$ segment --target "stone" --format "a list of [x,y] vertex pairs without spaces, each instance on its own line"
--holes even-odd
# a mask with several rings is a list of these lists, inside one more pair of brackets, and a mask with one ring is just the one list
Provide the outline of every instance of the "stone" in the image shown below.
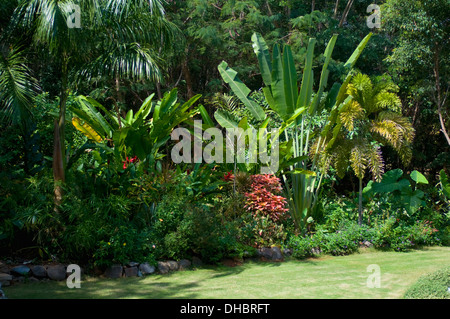
[[362,243],[363,245],[363,246],[368,248],[373,247],[373,244],[370,242],[366,240]]
[[134,277],[138,276],[138,268],[137,266],[133,266],[131,267],[126,267],[124,270],[126,278],[127,277]]
[[29,274],[31,270],[28,266],[20,265],[22,266],[17,266],[11,269],[10,272],[12,274],[18,276],[25,276]]
[[186,270],[190,268],[191,266],[191,261],[190,261],[186,259],[183,259],[178,262],[179,268],[179,270]]
[[292,249],[288,248],[286,248],[283,250],[283,254],[286,256],[291,256],[292,254]]
[[118,278],[122,277],[123,269],[122,265],[118,264],[115,264],[108,267],[105,272],[105,276],[108,278]]
[[155,272],[155,267],[147,263],[144,263],[139,265],[139,271],[140,271],[142,275],[146,275],[151,274]]
[[158,270],[161,274],[165,274],[169,272],[170,270],[169,264],[167,262],[163,261],[158,261],[157,264]]
[[272,260],[272,258],[273,252],[271,248],[263,247],[258,250],[258,255],[264,259],[268,260]]
[[47,271],[44,266],[40,265],[36,265],[31,268],[31,270],[32,274],[37,278],[43,278],[47,277]]
[[0,286],[8,286],[10,285],[12,280],[13,280],[13,276],[9,274],[4,273],[0,273]]
[[130,267],[135,267],[139,266],[139,263],[137,262],[131,262],[127,263],[127,266]]
[[203,264],[202,260],[199,258],[195,256],[192,259],[192,265],[195,267],[201,267]]
[[279,247],[275,246],[271,248],[272,254],[272,260],[275,261],[282,261],[284,258],[282,253]]
[[48,266],[47,270],[47,274],[50,279],[58,281],[61,281],[66,279],[66,267],[63,265],[55,265],[51,266]]
[[171,271],[175,271],[179,269],[179,265],[178,262],[171,260],[167,261],[167,262],[169,266],[169,268]]

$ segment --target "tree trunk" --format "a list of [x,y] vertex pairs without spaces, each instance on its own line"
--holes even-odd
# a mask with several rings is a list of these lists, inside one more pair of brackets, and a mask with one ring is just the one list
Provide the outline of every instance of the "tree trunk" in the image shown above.
[[362,178],[359,178],[359,199],[358,216],[358,223],[360,227],[362,224]]
[[336,2],[333,15],[333,19],[336,19],[337,18],[337,14],[339,5],[339,0],[336,0]]
[[351,8],[354,1],[355,0],[348,0],[346,7],[344,10],[344,11],[339,24],[339,28],[342,27],[347,18],[349,12]]
[[189,55],[188,52],[188,48],[186,48],[185,53],[185,58],[182,65],[182,70],[184,78],[186,82],[187,92],[187,99],[189,99],[193,97],[193,90],[192,81],[188,64]]
[[54,122],[54,138],[53,161],[52,169],[53,167],[54,189],[54,197],[55,211],[58,211],[58,206],[60,206],[62,202],[63,192],[62,185],[65,181],[65,168],[66,164],[65,151],[65,125],[66,105],[68,94],[67,90],[68,88],[68,74],[67,70],[68,66],[68,57],[63,54],[62,71],[62,82],[60,98],[60,104],[59,117]]
[[441,129],[441,131],[444,135],[446,139],[448,144],[450,145],[450,137],[447,131],[444,120],[442,114],[442,106],[446,104],[445,103],[447,96],[442,97],[442,95],[440,83],[440,74],[439,57],[440,49],[438,46],[435,51],[434,60],[434,66],[433,70],[435,78],[436,94],[436,95],[434,99],[437,105],[437,110],[439,118]]

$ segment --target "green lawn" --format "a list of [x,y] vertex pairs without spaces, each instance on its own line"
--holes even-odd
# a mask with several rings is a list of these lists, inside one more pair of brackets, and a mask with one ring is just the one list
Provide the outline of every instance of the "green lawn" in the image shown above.
[[[80,289],[68,289],[64,282],[53,282],[21,284],[3,288],[9,299],[22,298],[82,298],[86,299],[121,298],[144,298],[148,299],[165,298],[247,299],[252,298],[258,299],[262,298],[269,299],[281,298],[286,299],[357,298],[402,298],[407,288],[411,285],[422,275],[439,269],[450,264],[450,247],[432,247],[405,253],[385,252],[369,250],[348,256],[335,257],[327,256],[315,259],[299,260],[291,260],[280,263],[250,262],[238,267],[206,267],[192,271],[177,272],[166,275],[153,275],[144,277],[113,279],[83,278]],[[367,267],[372,264],[379,265],[381,273],[381,288],[367,288],[367,278],[371,273],[367,271]]]

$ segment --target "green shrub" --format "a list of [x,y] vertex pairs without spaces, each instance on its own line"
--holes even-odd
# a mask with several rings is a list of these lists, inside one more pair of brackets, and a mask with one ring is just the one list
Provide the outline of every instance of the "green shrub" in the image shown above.
[[406,292],[404,296],[405,299],[450,299],[450,265],[444,268],[432,273],[420,277],[418,281],[409,288]]
[[346,232],[342,231],[342,232],[331,233],[326,235],[321,246],[323,252],[330,254],[334,256],[343,255],[347,255],[358,251],[359,244]]
[[313,256],[313,254],[312,250],[314,245],[313,244],[313,240],[309,237],[295,236],[291,236],[286,244],[286,248],[292,249],[292,257],[299,259],[307,258]]
[[156,263],[153,254],[155,247],[148,232],[144,231],[139,231],[131,226],[122,226],[117,228],[107,241],[101,240],[93,256],[94,258],[94,264],[100,266],[107,266],[116,263],[125,264],[132,261],[135,262],[149,262],[154,264]]
[[431,222],[427,221],[417,221],[413,224],[409,224],[401,220],[392,217],[380,223],[373,226],[372,230],[372,234],[373,243],[376,248],[385,248],[392,249],[395,251],[405,251],[420,246],[430,246],[440,244],[440,240],[438,236],[438,230],[434,228]]

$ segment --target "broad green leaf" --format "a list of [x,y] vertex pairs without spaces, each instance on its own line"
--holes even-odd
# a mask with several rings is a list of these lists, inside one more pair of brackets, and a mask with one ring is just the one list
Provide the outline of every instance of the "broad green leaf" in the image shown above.
[[353,75],[352,69],[356,63],[361,54],[368,42],[372,35],[372,33],[369,33],[359,44],[358,46],[347,61],[344,66],[344,67],[348,69],[349,71],[342,85],[338,94],[336,103],[338,104],[342,103],[345,98],[347,92],[347,88]]
[[428,181],[425,176],[416,170],[413,170],[410,175],[411,179],[413,179],[417,184],[421,183],[424,184],[428,184]]
[[[86,100],[93,106],[103,111],[106,116],[107,116],[109,120],[113,122],[111,126],[111,129],[118,129],[119,127],[119,123],[118,116],[120,117],[120,115],[118,115],[110,111],[97,101],[90,97],[86,97]],[[109,122],[106,123],[109,125]],[[106,122],[106,117],[105,120]]]
[[135,115],[134,118],[134,122],[141,120],[144,121],[151,111],[152,107],[152,105],[151,101],[155,94],[153,93],[148,97],[146,98],[138,111]]
[[286,108],[287,106],[286,113],[290,116],[294,111],[298,97],[298,92],[297,77],[296,70],[292,53],[290,47],[286,45],[283,51],[283,69],[284,85]]
[[286,102],[285,84],[283,64],[282,57],[279,45],[277,44],[273,47],[272,58],[272,81],[270,87],[273,99],[275,103],[276,111],[279,115],[284,120],[289,116],[288,109]]
[[125,120],[125,122],[129,125],[131,125],[133,120],[133,110],[129,110],[126,115]]
[[329,73],[328,66],[331,60],[332,53],[338,36],[336,33],[330,40],[324,53],[325,60],[322,69],[322,71],[319,84],[319,88],[313,100],[310,111],[310,114],[314,114],[317,110],[318,106],[324,90],[327,84]]
[[276,101],[274,100],[270,87],[264,87],[262,90],[264,94],[265,98],[265,99],[269,105],[270,108],[274,111],[283,119],[287,118],[287,114],[285,114],[285,110],[282,106],[278,105]]
[[229,85],[232,90],[249,111],[256,119],[261,121],[265,119],[266,115],[263,109],[253,100],[249,97],[250,89],[242,82],[240,80],[237,75],[237,72],[231,68],[229,68],[227,63],[224,61],[221,62],[218,67],[220,73],[224,81]]
[[98,104],[99,103],[90,98],[86,98],[85,96],[79,96],[75,99],[76,103],[70,107],[71,111],[74,113],[82,120],[90,126],[98,133],[103,136],[108,136],[113,129],[103,116],[93,106],[94,102]]
[[223,110],[217,110],[214,115],[214,116],[216,120],[222,127],[227,128],[238,128],[238,123],[236,119],[230,113]]
[[415,191],[409,191],[403,192],[400,198],[400,201],[402,205],[407,211],[409,214],[413,214],[421,207],[425,205],[425,203],[423,199],[424,197],[424,192],[420,190],[416,189]]
[[198,109],[200,112],[201,116],[203,120],[207,126],[208,127],[214,127],[215,125],[208,113],[204,106],[199,104]]
[[296,108],[308,106],[311,96],[307,94],[310,92],[313,80],[312,75],[312,68],[314,53],[314,47],[316,42],[316,38],[310,38],[309,42],[306,56],[305,61],[305,67],[303,73],[302,80],[299,97],[298,98]]
[[369,33],[359,44],[355,50],[345,64],[344,67],[349,68],[353,68],[361,54],[368,42],[373,34],[371,33]]
[[372,188],[374,192],[385,193],[390,193],[396,191],[405,191],[410,188],[410,184],[409,180],[403,178],[399,179],[403,176],[403,171],[400,169],[395,169],[387,172],[383,175],[381,182],[377,183],[374,183]]
[[261,74],[263,81],[266,86],[270,86],[272,82],[271,73],[272,72],[271,59],[268,47],[265,41],[262,36],[258,33],[254,33],[251,38],[252,42],[253,49],[257,57]]
[[176,103],[177,99],[177,89],[174,89],[164,95],[163,99],[156,104],[155,109],[153,115],[153,120],[154,122],[158,120],[159,120],[160,116],[164,115],[167,111],[169,109]]

